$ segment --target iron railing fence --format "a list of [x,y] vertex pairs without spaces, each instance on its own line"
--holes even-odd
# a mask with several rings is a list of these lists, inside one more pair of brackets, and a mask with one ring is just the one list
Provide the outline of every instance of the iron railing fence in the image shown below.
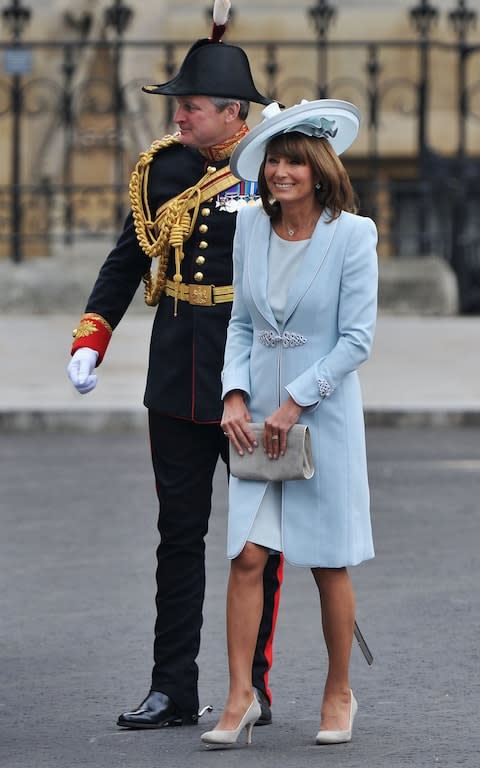
[[[329,36],[328,11],[332,4],[319,0],[311,11],[316,33],[311,40],[231,40],[245,48],[254,66],[256,84],[261,91],[289,106],[303,98],[341,98],[358,104],[363,116],[360,149],[344,158],[359,195],[362,212],[374,217],[380,229],[380,252],[399,258],[435,254],[447,260],[458,274],[463,308],[471,308],[469,285],[480,272],[480,145],[476,139],[480,117],[480,43],[470,45],[465,37],[472,20],[465,2],[457,1],[457,9],[465,18],[451,43],[431,39],[428,2],[421,2],[410,12],[417,30],[413,40],[332,40]],[[4,161],[0,176],[0,252],[18,263],[44,243],[44,253],[54,241],[69,245],[92,237],[113,241],[121,226],[128,206],[127,190],[129,174],[139,152],[155,138],[172,129],[174,100],[142,94],[141,85],[152,81],[151,70],[133,80],[126,77],[128,58],[146,55],[146,61],[155,66],[157,82],[167,80],[177,71],[191,40],[127,40],[124,21],[115,26],[112,40],[89,40],[83,32],[79,39],[23,42],[22,14],[16,28],[11,25],[11,40],[0,41],[0,136]],[[408,150],[396,153],[389,148],[388,132],[398,123]],[[450,133],[448,152],[439,150],[444,133]],[[449,127],[439,130],[438,115],[444,115]],[[445,73],[455,84],[453,88],[443,89]],[[117,13],[125,8],[121,0],[115,0],[112,7]],[[22,10],[22,0],[13,0],[11,9]],[[39,64],[48,59],[48,76]]]

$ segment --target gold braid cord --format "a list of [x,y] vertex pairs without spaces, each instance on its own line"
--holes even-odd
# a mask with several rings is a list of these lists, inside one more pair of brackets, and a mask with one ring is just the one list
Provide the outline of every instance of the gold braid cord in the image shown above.
[[[141,154],[130,179],[129,192],[136,235],[140,246],[145,254],[152,259],[158,259],[156,270],[152,269],[144,276],[145,302],[150,306],[156,306],[165,288],[170,248],[174,248],[175,260],[175,273],[173,279],[178,287],[182,281],[181,264],[184,257],[183,244],[191,236],[198,213],[206,180],[214,175],[217,169],[209,167],[206,174],[194,185],[162,205],[153,219],[148,200],[148,186],[150,167],[153,160],[158,151],[179,143],[177,136],[168,135],[160,140],[155,141],[147,152]],[[228,183],[232,184],[232,177],[228,176]],[[177,297],[175,297],[175,315],[177,304]],[[222,172],[222,176],[226,179],[228,175]]]
[[179,213],[174,206],[165,209],[165,215],[160,219],[152,219],[148,198],[148,185],[150,166],[157,152],[179,143],[178,137],[168,135],[163,138],[154,142],[148,151],[140,154],[139,159],[131,176],[129,187],[129,193],[135,230],[138,242],[144,253],[151,258],[158,258],[156,273],[152,270],[144,276],[145,292],[145,300],[148,305],[155,306],[158,302],[165,285],[170,245],[170,233]]

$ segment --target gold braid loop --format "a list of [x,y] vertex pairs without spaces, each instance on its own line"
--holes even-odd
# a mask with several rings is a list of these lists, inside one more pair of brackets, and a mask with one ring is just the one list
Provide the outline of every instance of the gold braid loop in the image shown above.
[[161,139],[154,141],[148,151],[141,153],[130,179],[129,192],[132,214],[137,240],[143,252],[150,258],[159,258],[156,273],[149,272],[143,277],[145,300],[149,306],[155,306],[158,302],[165,285],[169,253],[169,237],[171,228],[178,216],[178,205],[173,204],[166,209],[161,219],[152,219],[148,198],[148,186],[150,166],[156,154],[161,150],[180,143],[178,136],[167,135]]
[[[153,218],[150,210],[148,198],[148,186],[150,167],[153,159],[158,151],[179,143],[178,136],[166,136],[162,139],[154,142],[148,152],[141,154],[130,180],[129,190],[134,226],[138,242],[143,252],[152,259],[158,259],[155,272],[152,267],[143,278],[145,302],[150,306],[156,306],[165,288],[170,249],[174,247],[175,259],[175,271],[174,280],[177,287],[175,299],[175,315],[178,301],[178,287],[182,281],[181,264],[184,257],[183,244],[192,234],[197,218],[202,196],[202,188],[207,178],[216,173],[216,169],[211,166],[207,168],[207,173],[195,184],[161,206]],[[232,183],[230,177],[226,183]]]
[[152,219],[148,199],[148,185],[150,165],[158,151],[180,143],[178,136],[169,135],[153,142],[149,150],[140,154],[139,159],[131,176],[129,186],[129,194],[136,235],[141,248],[147,256],[154,257],[158,256],[161,250],[165,236],[164,232],[155,233],[156,222]]

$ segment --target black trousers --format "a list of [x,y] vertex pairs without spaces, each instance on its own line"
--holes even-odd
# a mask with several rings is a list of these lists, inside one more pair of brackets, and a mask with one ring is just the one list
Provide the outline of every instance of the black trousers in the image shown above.
[[[218,424],[201,424],[175,418],[149,410],[149,424],[152,460],[159,503],[158,529],[160,534],[160,543],[157,550],[157,583],[154,652],[154,665],[152,675],[152,689],[165,693],[185,712],[197,711],[199,705],[197,688],[198,678],[197,656],[199,651],[205,584],[205,540],[211,508],[212,480],[219,456],[228,464],[228,442]],[[274,554],[269,559],[264,575],[264,608],[252,672],[254,686],[264,691],[271,700],[268,684],[268,674],[272,658],[272,645],[283,573],[283,557]]]

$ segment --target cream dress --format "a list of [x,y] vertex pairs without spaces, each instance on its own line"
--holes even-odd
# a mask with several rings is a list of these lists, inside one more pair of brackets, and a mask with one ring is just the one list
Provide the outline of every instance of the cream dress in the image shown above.
[[[268,253],[268,275],[267,298],[280,329],[283,324],[283,316],[289,287],[293,282],[295,275],[301,264],[310,240],[292,241],[287,241],[279,237],[272,228],[270,237]],[[264,546],[275,552],[282,552],[281,518],[282,514],[282,482],[269,482],[248,537],[248,541]]]

